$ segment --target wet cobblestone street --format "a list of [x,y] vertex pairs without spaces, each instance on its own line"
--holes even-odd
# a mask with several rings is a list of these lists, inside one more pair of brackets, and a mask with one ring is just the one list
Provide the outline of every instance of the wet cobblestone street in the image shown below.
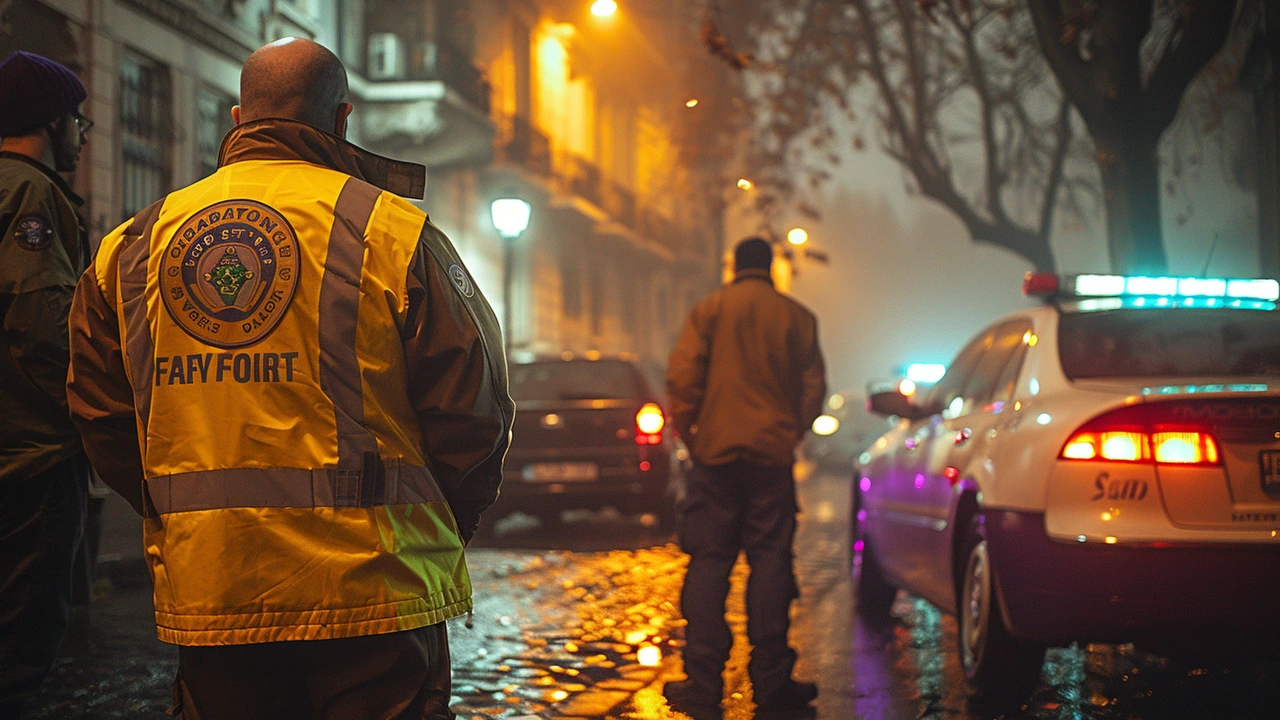
[[[662,683],[682,677],[680,657],[683,630],[677,602],[687,560],[666,534],[635,518],[596,513],[548,529],[518,515],[507,521],[507,530],[468,551],[475,606],[471,629],[462,617],[450,623],[455,695],[453,707],[462,720],[604,720],[688,720],[669,709],[661,694]],[[818,720],[988,720],[1250,720],[1275,717],[1280,701],[1280,664],[1248,662],[1200,666],[1151,655],[1129,646],[1087,646],[1050,650],[1039,687],[1024,706],[998,713],[975,706],[967,698],[955,648],[955,621],[924,601],[900,594],[890,626],[872,629],[855,617],[847,554],[848,481],[837,477],[812,475],[800,483],[802,514],[796,545],[800,599],[793,608],[792,641],[800,653],[795,676],[819,683]],[[90,605],[76,608],[60,661],[23,720],[162,719],[169,704],[177,651],[155,639],[149,587],[137,574]],[[725,720],[750,720],[755,710],[747,677],[743,590],[748,571],[741,563],[734,573],[727,616],[736,636],[726,677]]]

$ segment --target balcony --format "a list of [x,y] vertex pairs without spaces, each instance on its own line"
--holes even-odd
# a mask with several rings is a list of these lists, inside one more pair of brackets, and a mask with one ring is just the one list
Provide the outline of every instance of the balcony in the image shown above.
[[616,182],[610,181],[601,186],[602,208],[620,223],[630,228],[635,228],[637,216],[636,210],[637,206],[634,194]]
[[412,159],[430,166],[488,162],[492,157],[494,127],[489,118],[490,86],[482,74],[463,53],[445,44],[430,42],[419,43],[409,51],[395,33],[375,33],[368,36],[365,75],[349,73],[351,89],[358,108],[359,140],[373,150]]
[[502,136],[498,144],[498,159],[502,162],[520,167],[541,178],[548,178],[552,176],[551,147],[549,138],[534,126],[525,118],[518,116],[508,116],[504,119]]
[[464,54],[444,43],[427,43],[419,48],[410,62],[406,80],[415,81],[437,81],[443,83],[485,115],[490,112],[491,87],[480,70],[471,64]]
[[569,190],[599,207],[603,207],[601,192],[602,175],[599,167],[583,157],[571,154],[566,154],[562,162],[562,172]]

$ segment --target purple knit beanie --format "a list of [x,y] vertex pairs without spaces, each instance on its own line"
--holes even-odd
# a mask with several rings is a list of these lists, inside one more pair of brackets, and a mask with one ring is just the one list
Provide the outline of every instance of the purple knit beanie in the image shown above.
[[64,65],[39,55],[22,51],[15,51],[0,64],[0,138],[25,135],[63,116],[74,112],[87,97],[86,89],[76,74]]

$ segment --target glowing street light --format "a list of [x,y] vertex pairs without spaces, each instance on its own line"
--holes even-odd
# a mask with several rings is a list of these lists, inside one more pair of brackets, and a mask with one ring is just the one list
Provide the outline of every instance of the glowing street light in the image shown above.
[[691,108],[696,107],[699,103],[698,99],[694,98],[690,98],[692,99],[687,100],[685,104],[686,107]]
[[612,15],[617,11],[618,7],[616,0],[596,0],[591,7],[591,13],[597,17],[607,17]]
[[491,215],[493,223],[502,238],[516,239],[527,229],[531,214],[531,205],[526,201],[516,198],[501,198],[493,201],[491,205]]
[[795,246],[802,246],[808,241],[809,237],[807,231],[802,228],[796,227],[788,231],[787,235],[787,239],[789,243]]
[[749,180],[745,178],[740,178],[737,182],[737,187],[745,191],[751,190],[755,185]]
[[531,214],[531,205],[522,199],[511,197],[506,197],[493,200],[491,206],[491,216],[494,226],[503,240],[503,338],[509,356],[512,334],[512,290],[514,251],[515,240],[528,228]]

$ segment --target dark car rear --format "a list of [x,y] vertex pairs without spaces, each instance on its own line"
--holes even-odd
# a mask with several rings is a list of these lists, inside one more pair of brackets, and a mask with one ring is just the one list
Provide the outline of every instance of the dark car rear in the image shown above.
[[666,429],[661,397],[636,362],[621,360],[560,359],[513,365],[510,370],[511,390],[517,409],[511,448],[506,459],[502,494],[493,514],[499,516],[515,510],[555,522],[563,510],[613,507],[624,514],[653,513],[664,523],[672,517],[675,499],[671,474],[674,445]]

